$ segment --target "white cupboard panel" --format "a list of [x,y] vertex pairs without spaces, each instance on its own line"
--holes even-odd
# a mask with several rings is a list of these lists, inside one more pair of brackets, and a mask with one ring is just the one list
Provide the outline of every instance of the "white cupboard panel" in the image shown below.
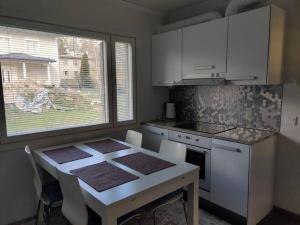
[[250,11],[232,16],[229,17],[228,34],[228,47],[227,70],[226,78],[236,84],[245,84],[249,85],[262,84],[267,84],[269,48],[269,37],[270,15],[270,7],[265,7],[259,9]]
[[228,18],[223,18],[208,22],[188,27],[183,29],[183,77],[190,77],[196,75],[202,78],[209,78],[212,76],[218,76],[214,73],[222,73],[226,72],[226,60],[227,38],[227,30]]
[[181,80],[182,74],[182,29],[168,32],[155,35],[152,36],[152,84],[155,86],[172,86],[177,82]]

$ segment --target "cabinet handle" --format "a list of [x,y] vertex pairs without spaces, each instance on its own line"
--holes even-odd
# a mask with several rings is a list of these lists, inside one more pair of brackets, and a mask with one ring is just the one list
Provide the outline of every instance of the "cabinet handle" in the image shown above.
[[194,66],[194,70],[206,70],[215,69],[215,65],[208,65],[204,66],[198,65],[200,66]]
[[225,79],[231,81],[237,81],[242,80],[240,81],[245,80],[255,80],[259,78],[256,76],[251,76],[235,75],[225,75]]
[[158,133],[151,131],[146,131],[149,133],[156,135],[164,136],[164,133],[163,132],[159,133]]
[[166,85],[171,85],[175,84],[175,81],[160,81],[157,83],[161,84]]
[[217,144],[213,144],[213,149],[215,146],[215,148],[223,150],[235,152],[240,153],[242,152],[242,150],[238,148],[235,148],[227,146]]
[[208,74],[210,73],[206,74],[191,74],[183,75],[183,80],[188,80],[199,79],[203,79],[201,78],[206,79],[211,79],[213,74],[212,73]]

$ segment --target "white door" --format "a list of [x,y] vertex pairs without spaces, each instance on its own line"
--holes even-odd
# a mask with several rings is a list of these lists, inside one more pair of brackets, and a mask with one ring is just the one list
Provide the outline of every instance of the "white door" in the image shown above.
[[217,73],[222,73],[226,72],[226,61],[227,39],[227,32],[228,18],[223,18],[191,26],[183,29],[183,77],[188,79],[193,77],[198,78],[209,78],[213,76],[217,76]]
[[182,74],[182,29],[176,30],[164,33],[153,35],[152,40],[152,84],[155,86],[171,86],[175,83],[181,80]]
[[212,202],[218,205],[236,213],[247,218],[248,191],[249,155],[250,146],[230,142],[213,139],[212,143],[211,160],[211,187],[210,198]]
[[256,84],[266,84],[267,80],[268,57],[269,49],[268,45],[269,43],[269,34],[270,12],[270,7],[265,7],[259,9],[250,11],[232,16],[229,17],[228,44],[228,56],[227,73],[226,77],[234,83],[239,84],[255,85]]

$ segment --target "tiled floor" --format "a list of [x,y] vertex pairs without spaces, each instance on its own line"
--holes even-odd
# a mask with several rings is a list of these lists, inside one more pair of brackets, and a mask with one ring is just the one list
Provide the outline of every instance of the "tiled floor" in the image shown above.
[[[163,207],[157,214],[157,219],[158,225],[186,225],[182,205],[178,203],[170,206]],[[300,225],[300,222],[284,214],[277,212],[272,212],[262,221],[257,225]],[[205,211],[200,209],[199,212],[199,225],[230,225],[230,224],[210,214]],[[55,213],[55,214],[50,222],[50,225],[66,225],[66,221],[62,218],[59,212]],[[142,218],[142,223],[140,224],[147,225],[153,225],[153,221],[151,215],[147,214]],[[127,223],[127,225],[137,225],[137,223],[133,221]],[[34,225],[34,222],[30,222],[32,223],[20,224],[21,225]],[[42,222],[38,225],[45,225]]]
[[[179,202],[170,206],[167,206],[160,209],[157,214],[157,225],[186,225],[186,223],[182,206]],[[199,225],[230,225],[230,224],[202,210],[199,210],[200,215],[199,216]],[[50,222],[50,225],[66,225],[66,221],[63,219],[59,213],[54,213],[57,214],[53,216]],[[151,216],[152,215],[147,214],[143,216],[141,224],[146,225],[153,225],[153,220]],[[129,225],[136,225],[138,224],[134,221],[130,221],[126,224]],[[34,225],[34,222],[29,222],[31,223],[21,224],[24,225]],[[40,223],[40,225],[44,225],[44,223]]]
[[279,212],[271,212],[268,216],[261,221],[258,225],[300,225],[300,221],[296,219]]

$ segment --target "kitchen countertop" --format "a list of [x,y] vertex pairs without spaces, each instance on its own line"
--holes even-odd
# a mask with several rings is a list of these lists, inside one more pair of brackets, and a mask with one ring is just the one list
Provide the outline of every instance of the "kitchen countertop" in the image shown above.
[[223,132],[214,135],[185,129],[176,127],[174,126],[190,123],[190,121],[174,120],[152,120],[154,121],[143,122],[142,124],[161,128],[190,134],[203,136],[218,139],[230,141],[239,143],[243,144],[252,145],[265,139],[271,136],[276,134],[276,132],[272,131],[260,130],[256,129],[244,128],[236,128]]
[[262,130],[245,128],[234,128],[236,129],[229,130],[215,135],[214,138],[219,139],[231,141],[249,145],[252,145],[265,139],[271,136],[276,134],[276,132]]
[[181,132],[194,135],[198,135],[211,138],[215,135],[191,130],[176,127],[174,126],[191,123],[191,121],[177,120],[154,120],[152,121],[142,122],[142,124],[156,127],[164,129],[166,129],[174,131]]

